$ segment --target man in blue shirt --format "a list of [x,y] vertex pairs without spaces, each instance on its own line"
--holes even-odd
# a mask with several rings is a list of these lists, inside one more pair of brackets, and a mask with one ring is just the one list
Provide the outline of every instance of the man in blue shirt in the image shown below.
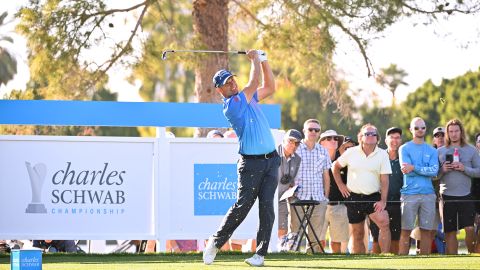
[[418,224],[421,233],[420,254],[430,254],[431,250],[431,230],[435,229],[436,195],[432,183],[432,179],[437,176],[439,168],[437,151],[431,146],[425,143],[426,125],[423,119],[419,117],[414,117],[410,124],[410,130],[413,136],[413,140],[408,142],[401,146],[399,155],[401,168],[403,175],[403,185],[401,191],[401,200],[402,216],[401,225],[402,229],[400,239],[399,254],[404,255],[408,255],[410,244],[410,235],[415,226],[415,221],[418,215]]
[[[218,230],[209,240],[203,254],[204,264],[212,264],[217,252],[231,236],[235,230],[245,218],[258,197],[259,201],[259,227],[257,233],[257,247],[254,256],[244,261],[250,266],[264,266],[264,257],[267,253],[275,216],[274,209],[274,196],[278,181],[278,168],[280,164],[280,158],[276,151],[274,139],[267,120],[260,108],[258,102],[274,93],[275,89],[274,77],[267,60],[266,55],[263,51],[249,50],[247,56],[251,62],[251,69],[249,82],[240,93],[233,74],[229,71],[224,69],[218,71],[213,78],[216,89],[223,97],[223,113],[235,131],[239,139],[239,152],[241,156],[238,162],[238,197],[236,203],[230,208]],[[260,86],[260,74],[262,75],[264,85]]]

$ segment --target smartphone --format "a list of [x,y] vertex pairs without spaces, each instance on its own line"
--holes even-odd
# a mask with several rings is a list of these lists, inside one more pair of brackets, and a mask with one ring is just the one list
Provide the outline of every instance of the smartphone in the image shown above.
[[453,155],[451,154],[446,154],[445,158],[445,162],[450,163],[454,162],[453,161]]

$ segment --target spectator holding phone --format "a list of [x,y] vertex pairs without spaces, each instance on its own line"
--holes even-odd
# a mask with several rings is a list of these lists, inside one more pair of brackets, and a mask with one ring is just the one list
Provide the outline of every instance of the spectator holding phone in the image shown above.
[[469,145],[466,141],[466,137],[464,127],[460,120],[456,119],[452,119],[447,123],[445,137],[446,145],[438,149],[439,159],[442,165],[439,176],[440,180],[440,192],[441,196],[440,209],[443,220],[446,244],[446,254],[458,254],[458,248],[457,231],[464,228],[466,233],[465,240],[467,248],[470,253],[474,252],[475,246],[474,224],[475,206],[472,200],[471,187],[472,178],[476,177],[480,177],[480,157],[475,147]]

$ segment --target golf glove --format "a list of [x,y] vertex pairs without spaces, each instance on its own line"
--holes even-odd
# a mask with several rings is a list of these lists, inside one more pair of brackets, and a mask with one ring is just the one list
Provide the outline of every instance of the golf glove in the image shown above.
[[268,61],[267,60],[267,55],[265,51],[261,50],[257,50],[257,52],[260,62]]

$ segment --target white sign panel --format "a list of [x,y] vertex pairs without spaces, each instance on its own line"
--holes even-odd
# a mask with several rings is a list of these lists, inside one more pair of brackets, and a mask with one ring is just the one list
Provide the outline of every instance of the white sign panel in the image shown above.
[[[206,239],[217,230],[229,208],[236,202],[238,183],[237,177],[238,143],[235,139],[198,139],[176,138],[167,140],[167,147],[158,151],[167,154],[159,156],[161,167],[159,175],[160,194],[158,215],[163,218],[159,225],[159,237],[167,239]],[[258,225],[258,200],[250,211],[247,217],[234,232],[232,239],[255,239]],[[272,233],[271,245],[275,246],[277,232],[275,223]],[[279,143],[282,133],[274,132],[277,143]],[[159,143],[160,148],[165,144]]]
[[[170,141],[167,152],[168,159],[167,174],[160,173],[161,196],[159,205],[161,213],[167,213],[159,226],[160,237],[166,237],[166,239],[190,239],[207,238],[216,231],[228,209],[236,201],[237,191],[237,183],[236,164],[238,157],[238,143],[229,139],[188,139],[178,138]],[[246,219],[235,232],[234,237],[242,239],[255,238],[258,221],[258,207],[255,203]]]
[[147,138],[76,137],[41,136],[1,136],[0,141],[0,214],[0,239],[153,239],[155,235],[154,204],[154,157],[156,146],[155,140]]

